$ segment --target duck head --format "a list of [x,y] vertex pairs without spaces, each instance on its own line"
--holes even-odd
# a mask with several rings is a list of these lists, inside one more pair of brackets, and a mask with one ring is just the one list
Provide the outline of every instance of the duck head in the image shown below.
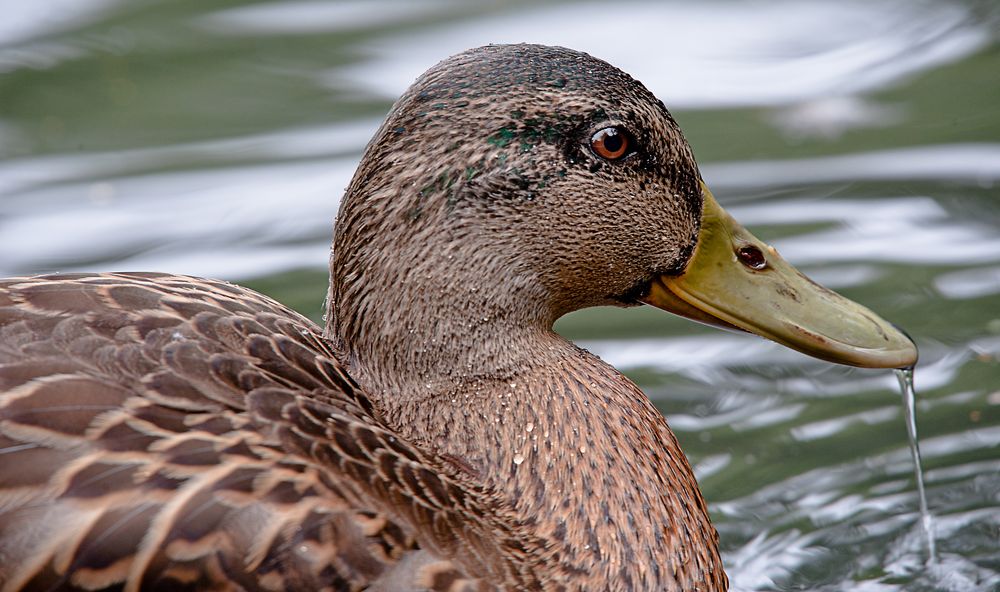
[[[916,347],[899,330],[867,309],[813,283],[735,221],[718,204],[703,182],[690,148],[666,107],[639,82],[607,63],[573,50],[533,45],[482,46],[445,60],[420,77],[396,104],[368,148],[342,204],[332,253],[329,336],[350,350],[367,347],[373,353],[380,339],[402,340],[414,333],[427,348],[469,339],[478,330],[504,338],[527,326],[550,330],[553,321],[567,312],[595,305],[633,306],[643,302],[704,323],[748,331],[825,360],[866,367],[906,367],[916,362]],[[416,307],[424,311],[426,323],[408,321],[391,311]],[[370,312],[381,308],[385,322],[372,322]],[[378,299],[365,299],[374,282]]]

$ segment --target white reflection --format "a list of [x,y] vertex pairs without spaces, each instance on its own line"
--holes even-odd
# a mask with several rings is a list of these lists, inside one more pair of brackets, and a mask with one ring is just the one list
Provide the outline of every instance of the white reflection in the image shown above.
[[119,4],[121,0],[43,0],[39,1],[21,0],[0,0],[0,46],[9,45],[52,34],[71,28],[78,28],[96,20]]
[[920,445],[921,453],[927,464],[931,464],[929,461],[937,457],[944,457],[979,448],[994,449],[1000,446],[1000,426],[991,426],[975,429],[967,429],[961,432],[929,438],[921,438]]
[[389,37],[369,42],[364,48],[377,59],[330,73],[332,86],[361,86],[388,97],[398,96],[425,68],[454,53],[483,44],[529,42],[564,46],[585,51],[606,60],[637,77],[670,106],[688,108],[786,104],[880,88],[913,73],[962,58],[988,43],[990,31],[960,4],[904,1],[830,0],[751,2],[728,0],[698,3],[675,1],[657,3],[637,2],[616,3],[613,10],[603,3],[584,3],[525,10],[502,16],[490,14],[477,19],[437,26],[416,34]]
[[807,275],[814,281],[828,288],[836,290],[857,286],[872,284],[884,276],[884,271],[874,265],[861,263],[850,265],[827,265],[823,267],[818,267],[808,270]]
[[970,342],[969,345],[970,350],[981,356],[993,355],[1000,356],[1000,336],[989,336],[976,339]]
[[[354,157],[339,160],[141,175],[103,180],[98,186],[85,182],[37,189],[21,194],[18,215],[4,219],[0,249],[5,255],[0,275],[85,269],[114,270],[153,270],[231,278],[247,277],[305,266],[318,267],[325,265],[333,221],[342,189],[347,185],[356,163]],[[93,198],[94,192],[114,200],[114,208]]]
[[818,533],[802,533],[798,530],[793,529],[788,531],[772,535],[761,533],[739,549],[725,555],[724,560],[730,579],[730,587],[733,592],[749,592],[755,590],[773,590],[776,581],[792,573],[808,562],[821,560],[826,551],[814,545]]
[[715,335],[681,336],[669,338],[658,338],[584,341],[579,344],[617,368],[623,369],[642,368],[653,368],[666,373],[673,372],[683,373],[698,367],[713,367],[758,366],[770,364],[792,364],[810,359],[804,355],[760,338],[748,335],[728,334],[721,331]]
[[[934,279],[934,285],[938,292],[947,298],[954,299],[971,299],[1000,293],[1000,267],[982,267],[973,269],[952,272],[940,275]],[[1000,309],[996,312],[1000,315]]]
[[11,202],[22,202],[30,212],[36,204],[31,191],[54,182],[62,183],[132,175],[148,170],[156,170],[171,166],[198,164],[209,160],[214,163],[223,164],[229,159],[238,162],[256,159],[268,161],[303,158],[318,158],[333,154],[351,154],[355,159],[381,123],[379,119],[363,119],[325,126],[287,129],[275,132],[227,139],[185,143],[152,148],[134,148],[126,151],[43,156],[2,161],[0,167],[0,215],[11,214]]
[[1000,144],[992,143],[974,144],[951,144],[894,149],[825,157],[709,164],[700,168],[711,187],[731,187],[743,189],[822,183],[861,181],[924,180],[948,180],[968,182],[987,187],[1000,180]]
[[203,17],[200,22],[202,26],[211,31],[239,35],[277,35],[343,31],[375,26],[387,26],[416,18],[440,13],[460,5],[458,1],[438,0],[425,0],[418,2],[411,0],[340,0],[336,2],[325,0],[297,0],[265,3],[223,10]]
[[790,430],[791,435],[795,440],[803,442],[826,438],[842,433],[853,424],[862,423],[870,425],[878,423],[886,423],[899,417],[900,409],[898,405],[893,407],[885,407],[873,410],[867,410],[861,413],[798,425]]
[[[980,567],[972,561],[956,554],[950,554],[943,557],[935,564],[929,567],[930,578],[938,589],[944,592],[980,592],[984,590],[1000,590],[1000,574]],[[998,527],[996,509],[994,508],[986,512],[970,512],[968,523],[978,521],[975,528],[982,528],[989,523],[995,533]]]
[[729,208],[733,215],[752,230],[754,224],[780,225],[840,221],[839,225],[829,229],[775,240],[773,244],[784,257],[796,265],[853,261],[885,261],[915,264],[969,264],[1000,261],[1000,232],[990,225],[975,225],[952,217],[929,196],[881,199],[842,199],[830,198],[819,201],[808,199],[771,200],[767,202],[735,205]]
[[[336,208],[357,164],[357,155],[381,122],[369,119],[307,129],[294,129],[239,138],[115,152],[16,159],[0,162],[0,276],[51,271],[105,270],[159,270],[232,279],[256,276],[292,268],[325,266]],[[264,164],[225,167],[227,158],[236,163],[259,160]],[[217,168],[190,170],[205,160],[217,163]],[[179,171],[147,173],[173,165]],[[274,162],[288,159],[301,159],[288,163]]]
[[888,128],[901,123],[905,120],[905,109],[898,105],[883,105],[857,96],[831,96],[811,99],[780,110],[770,115],[767,119],[783,132],[788,139],[794,141],[809,137],[820,137],[830,140],[839,138],[847,130],[859,128]]
[[748,415],[743,419],[730,423],[731,427],[736,431],[748,431],[762,428],[777,424],[789,422],[797,418],[804,411],[809,407],[806,403],[798,403],[777,407]]
[[704,458],[693,467],[696,477],[699,481],[703,480],[710,476],[718,473],[726,469],[729,465],[733,455],[727,453],[712,455]]

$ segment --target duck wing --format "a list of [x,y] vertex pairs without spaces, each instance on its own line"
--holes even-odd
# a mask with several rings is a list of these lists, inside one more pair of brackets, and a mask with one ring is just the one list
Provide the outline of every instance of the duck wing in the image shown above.
[[161,274],[80,274],[0,280],[0,590],[375,590],[533,588],[527,526],[516,522],[502,501],[438,458],[397,437],[383,422],[370,400],[346,372],[314,323],[265,296],[225,282]]

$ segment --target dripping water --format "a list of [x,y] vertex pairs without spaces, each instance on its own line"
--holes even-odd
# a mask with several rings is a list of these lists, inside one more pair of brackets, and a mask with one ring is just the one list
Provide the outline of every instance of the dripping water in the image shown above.
[[923,477],[922,464],[917,435],[915,415],[915,393],[913,383],[913,367],[894,370],[895,371],[901,390],[910,450],[914,465],[914,471],[918,494],[922,528],[928,552],[927,563],[933,563],[936,559],[936,548],[933,522],[933,518],[928,508]]

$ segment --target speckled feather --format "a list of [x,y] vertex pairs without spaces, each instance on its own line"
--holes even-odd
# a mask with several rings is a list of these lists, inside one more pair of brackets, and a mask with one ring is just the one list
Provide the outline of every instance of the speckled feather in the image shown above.
[[[472,572],[530,587],[523,547],[531,542],[506,515],[501,501],[390,432],[373,412],[370,402],[336,361],[311,322],[264,296],[223,282],[156,274],[106,274],[7,279],[0,284],[0,585],[1,590],[92,589],[357,590],[384,578],[407,578],[407,590],[423,577],[429,589],[465,589],[453,584]],[[433,550],[408,561],[409,574],[391,574],[392,567],[421,548]],[[480,589],[481,579],[468,578],[468,589]],[[460,558],[453,564],[434,551]]]
[[[519,45],[482,47],[455,56],[430,69],[400,98],[367,149],[343,201],[335,228],[327,322],[324,329],[259,294],[221,282],[155,274],[56,276],[7,280],[0,292],[0,589],[439,590],[726,590],[717,539],[691,468],[664,418],[634,384],[608,365],[552,333],[552,322],[567,312],[594,305],[632,306],[657,275],[683,270],[697,238],[702,198],[698,168],[676,123],[658,99],[625,73],[588,55],[561,48]],[[627,129],[638,150],[620,162],[604,162],[587,147],[592,133],[610,125]]]

